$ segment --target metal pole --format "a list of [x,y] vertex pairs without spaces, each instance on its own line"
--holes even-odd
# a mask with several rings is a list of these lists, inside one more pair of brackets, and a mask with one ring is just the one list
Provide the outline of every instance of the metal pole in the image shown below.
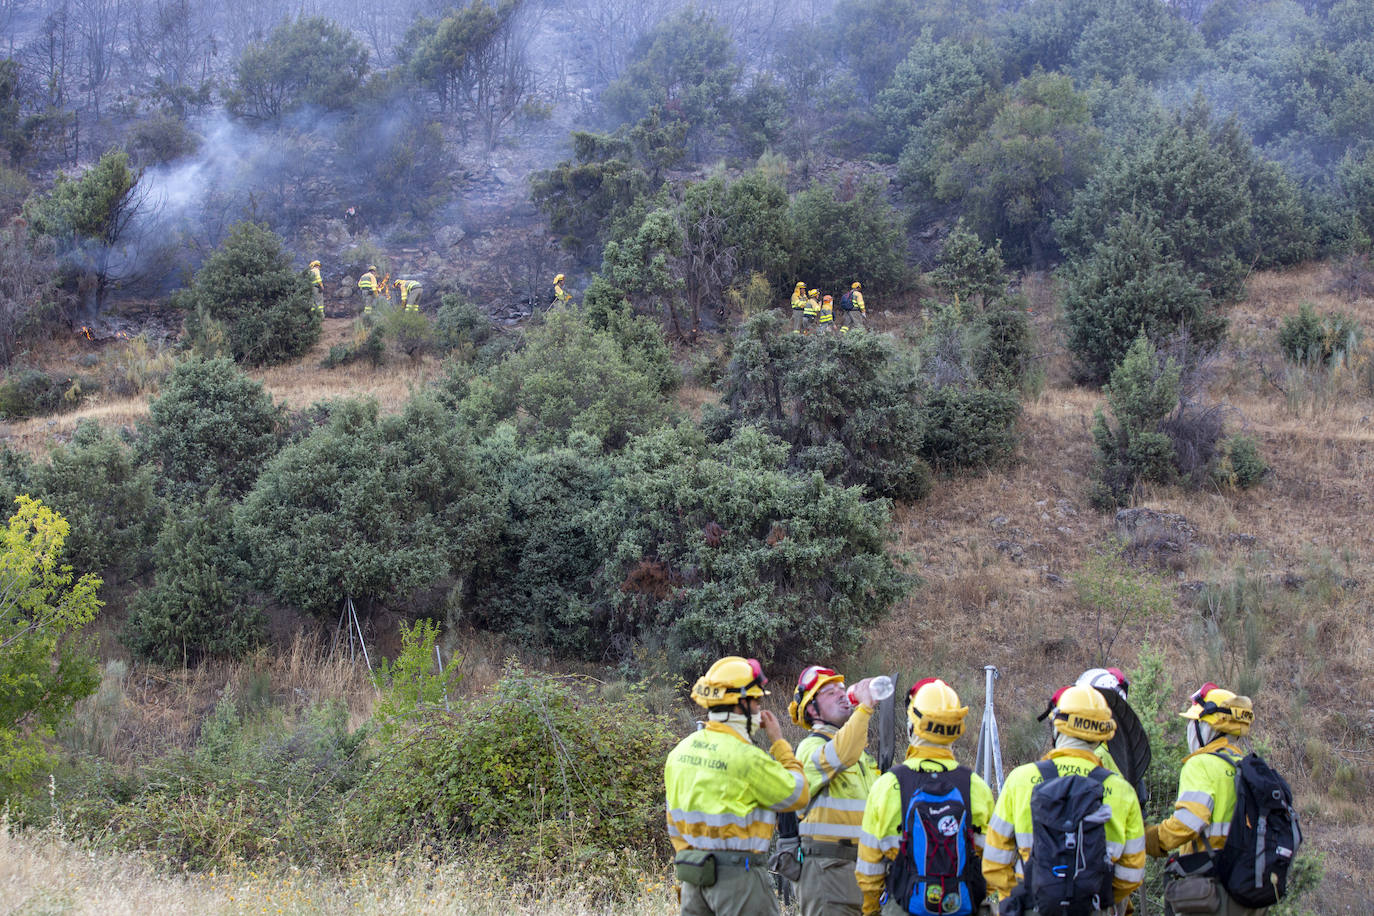
[[372,673],[372,668],[366,647],[360,622],[355,606],[350,597],[347,600],[348,609],[352,617],[352,621],[357,630],[358,639],[369,673]]
[[1000,738],[995,716],[994,701],[994,682],[1000,675],[996,667],[989,665],[984,667],[985,675],[985,706],[975,760],[975,770],[980,773],[986,783],[1000,795],[1003,784],[1003,764],[1000,746]]
[[[440,677],[442,678],[444,674],[444,667],[439,646],[436,643],[435,648],[436,658]],[[451,712],[446,682],[444,685],[444,695],[446,712]]]

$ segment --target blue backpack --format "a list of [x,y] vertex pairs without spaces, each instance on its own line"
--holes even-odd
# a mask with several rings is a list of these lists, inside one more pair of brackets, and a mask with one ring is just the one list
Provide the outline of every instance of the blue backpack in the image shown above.
[[908,913],[923,916],[972,916],[987,894],[975,843],[975,833],[970,816],[971,769],[961,765],[952,770],[926,771],[900,765],[892,770],[898,781],[903,807],[902,836],[899,853],[887,875],[887,896],[902,905]]

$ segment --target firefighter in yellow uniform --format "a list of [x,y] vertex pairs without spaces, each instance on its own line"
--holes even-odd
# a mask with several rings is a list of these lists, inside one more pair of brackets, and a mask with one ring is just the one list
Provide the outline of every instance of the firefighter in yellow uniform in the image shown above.
[[[1098,758],[1100,765],[1118,775],[1123,775],[1119,765],[1111,754],[1105,741],[1096,746],[1093,752]],[[1048,708],[1041,715],[1038,720],[1043,720],[1059,713],[1058,704],[1061,697],[1070,687],[1063,687],[1056,691],[1051,697]],[[1079,686],[1094,686],[1086,683],[1080,677]]]
[[843,676],[828,668],[812,665],[803,671],[788,710],[793,723],[811,731],[797,747],[797,757],[801,759],[811,801],[799,825],[802,861],[797,891],[800,916],[860,916],[861,897],[854,873],[865,802],[878,773],[877,763],[866,751],[868,725],[875,705],[867,681],[854,685],[859,706],[850,705]]
[[790,301],[792,321],[792,332],[801,333],[803,325],[804,311],[807,301],[807,294],[805,284],[799,280],[796,285]]
[[[1188,853],[1204,853],[1207,845],[1218,851],[1225,845],[1237,801],[1235,786],[1236,763],[1246,754],[1230,740],[1246,736],[1253,722],[1253,705],[1250,699],[1208,682],[1192,696],[1190,707],[1179,715],[1189,720],[1187,738],[1190,754],[1184,758],[1179,777],[1179,791],[1173,815],[1146,831],[1146,850],[1151,857],[1162,857],[1185,846]],[[1219,908],[1210,912],[1217,916],[1249,916],[1267,911],[1240,906],[1218,885]],[[1203,866],[1211,866],[1208,858],[1193,860]],[[1166,904],[1170,896],[1166,887]]]
[[[1030,763],[1017,767],[1008,775],[988,828],[982,868],[989,892],[1006,898],[1021,880],[1016,866],[1030,858],[1033,829],[1031,814],[1031,792],[1042,780],[1037,764]],[[1060,775],[1074,774],[1088,776],[1102,764],[1094,752],[1098,744],[1109,740],[1116,731],[1108,703],[1095,688],[1075,685],[1060,692],[1054,715],[1055,745],[1044,759],[1051,761]],[[1118,912],[1128,897],[1143,883],[1146,856],[1144,830],[1140,806],[1134,789],[1118,774],[1110,772],[1102,784],[1103,802],[1111,811],[1104,827],[1108,855],[1112,863],[1112,885],[1115,909],[1104,907],[1099,914]]]
[[[801,765],[782,736],[776,715],[760,708],[767,681],[757,661],[730,655],[717,661],[692,687],[693,700],[708,711],[708,720],[701,729],[681,741],[668,755],[665,772],[667,830],[675,850],[674,869],[681,883],[681,911],[684,916],[773,916],[780,912],[765,862],[778,813],[800,810],[810,798]],[[772,743],[767,754],[752,743],[753,732],[761,726]]]
[[565,274],[559,273],[554,277],[553,284],[553,295],[551,305],[557,305],[571,302],[572,297],[565,289],[563,285],[565,278]]
[[418,301],[421,289],[421,285],[418,281],[398,279],[392,284],[399,292],[401,305],[405,311],[418,312]]
[[384,289],[377,276],[377,267],[370,264],[365,273],[360,277],[357,283],[359,289],[363,291],[364,299],[363,314],[371,314],[373,310],[373,305],[377,298],[383,295]]
[[807,299],[803,306],[803,334],[809,334],[812,327],[816,324],[820,311],[819,291],[815,288],[808,291]]
[[833,321],[834,317],[833,297],[828,294],[822,298],[817,320],[819,330],[823,332],[832,332],[834,327]]
[[862,292],[862,284],[856,281],[851,284],[851,288],[848,297],[850,305],[846,308],[842,308],[842,320],[841,331],[846,332],[851,328],[863,329],[866,316],[866,307]]
[[876,781],[870,793],[864,814],[856,868],[857,881],[862,893],[862,913],[866,916],[903,916],[908,912],[905,906],[889,897],[886,903],[881,902],[888,876],[901,848],[906,803],[897,772],[899,768],[928,772],[969,770],[969,797],[964,800],[974,834],[974,843],[978,856],[982,854],[984,833],[992,814],[994,803],[992,791],[982,778],[957,762],[949,748],[962,734],[967,707],[961,706],[957,693],[941,679],[928,678],[914,684],[908,694],[907,709],[909,747],[903,762]]
[[324,315],[324,288],[321,270],[321,262],[317,260],[312,260],[309,265],[309,271],[313,300],[313,309],[322,319]]

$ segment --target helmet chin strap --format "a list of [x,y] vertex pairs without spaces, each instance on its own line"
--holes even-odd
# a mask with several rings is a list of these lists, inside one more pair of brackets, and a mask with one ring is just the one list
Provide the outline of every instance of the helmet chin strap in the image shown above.
[[1199,720],[1194,720],[1187,732],[1187,741],[1190,752],[1195,753],[1203,747],[1215,740],[1216,732],[1213,726]]

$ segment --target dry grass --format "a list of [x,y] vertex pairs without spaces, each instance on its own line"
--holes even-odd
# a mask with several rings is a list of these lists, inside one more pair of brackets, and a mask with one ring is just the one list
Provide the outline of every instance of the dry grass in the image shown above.
[[104,852],[70,842],[50,833],[12,833],[0,824],[0,913],[11,914],[182,914],[379,914],[453,914],[459,916],[571,914],[575,916],[664,916],[678,912],[663,876],[644,876],[641,898],[609,905],[592,902],[575,892],[576,876],[570,876],[558,887],[534,891],[506,888],[478,866],[461,862],[434,864],[417,859],[362,867],[343,876],[289,868],[168,875],[146,857]]
[[[274,399],[291,410],[299,410],[317,402],[346,397],[371,397],[378,401],[383,411],[397,412],[412,393],[439,377],[442,372],[441,362],[429,356],[414,361],[402,355],[389,354],[388,363],[376,368],[365,362],[328,369],[319,367],[331,346],[353,338],[355,321],[350,318],[327,318],[320,342],[300,360],[283,366],[249,370],[247,374],[263,383]],[[155,388],[143,394],[126,397],[97,393],[72,412],[0,425],[0,436],[15,448],[36,456],[45,453],[55,443],[67,440],[80,422],[89,419],[111,427],[132,427],[147,415],[149,399],[156,394]],[[70,341],[48,344],[30,360],[41,368],[70,368]],[[137,345],[129,341],[112,341],[103,345],[101,359],[110,362],[115,350]]]

